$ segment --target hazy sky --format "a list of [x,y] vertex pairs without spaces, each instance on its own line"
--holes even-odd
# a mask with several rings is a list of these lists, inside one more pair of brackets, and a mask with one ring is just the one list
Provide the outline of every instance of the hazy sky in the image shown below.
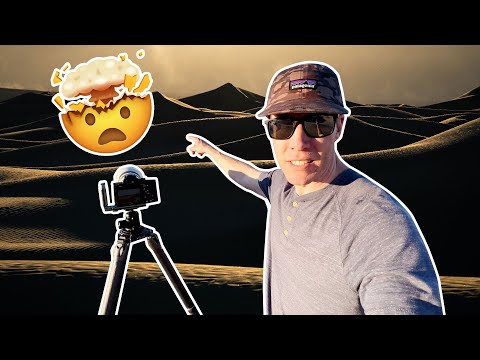
[[[408,46],[390,45],[386,46],[374,45],[333,46],[259,45],[130,45],[126,46],[100,45],[18,45],[2,45],[0,49],[0,87],[40,90],[54,90],[50,85],[50,77],[53,70],[68,62],[74,67],[97,56],[115,56],[123,52],[145,72],[151,72],[153,79],[152,89],[171,97],[179,98],[210,90],[229,82],[236,86],[264,96],[272,75],[282,67],[298,61],[311,60],[326,62],[332,66],[340,73],[347,100],[362,103],[402,103],[416,105],[425,105],[453,99],[480,85],[480,46],[466,46],[422,45]],[[139,61],[135,55],[138,49],[144,49],[147,54]]]

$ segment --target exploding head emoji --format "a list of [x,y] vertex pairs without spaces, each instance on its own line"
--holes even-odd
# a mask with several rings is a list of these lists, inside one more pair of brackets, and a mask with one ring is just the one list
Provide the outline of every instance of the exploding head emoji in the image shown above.
[[[153,97],[149,90],[153,81],[149,72],[142,73],[141,69],[128,58],[126,54],[121,54],[116,57],[96,57],[71,69],[70,63],[66,63],[62,68],[54,70],[51,79],[52,86],[59,86],[59,92],[51,99],[60,111],[59,118],[63,129],[70,140],[84,151],[97,155],[106,156],[115,155],[128,151],[138,144],[147,133],[153,118],[154,108]],[[142,58],[144,54],[143,50],[137,51],[137,57]]]

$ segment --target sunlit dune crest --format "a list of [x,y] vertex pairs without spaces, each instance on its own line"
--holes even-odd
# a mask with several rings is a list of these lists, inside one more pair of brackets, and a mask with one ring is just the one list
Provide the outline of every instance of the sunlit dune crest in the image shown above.
[[22,216],[27,215],[32,216],[37,213],[50,210],[55,207],[56,208],[68,207],[70,203],[69,199],[57,198],[35,197],[0,197],[0,217],[5,217],[10,215],[15,216]]
[[0,166],[0,183],[6,181],[12,181],[19,180],[19,181],[46,176],[56,176],[60,174],[57,171],[51,170],[35,170],[20,168],[8,167],[4,167]]
[[58,130],[53,127],[44,127],[40,128],[26,130],[23,130],[6,133],[2,133],[1,136],[3,138],[15,140],[30,140],[34,141],[45,140],[52,140],[64,138],[64,134],[61,134]]
[[[155,164],[164,163],[160,156],[174,153],[183,152],[187,155],[185,149],[188,143],[184,136],[189,132],[204,134],[210,127],[216,130],[209,135],[210,139],[218,144],[222,144],[248,138],[252,136],[261,134],[266,138],[262,123],[251,115],[245,114],[241,116],[220,117],[205,119],[178,120],[154,125],[149,131],[145,139],[134,149],[125,154],[117,155],[115,159],[102,157],[93,157],[89,154],[82,154],[75,150],[68,141],[64,142],[57,141],[32,147],[25,147],[20,151],[0,156],[0,164],[18,166],[40,168],[63,168],[67,171],[82,168],[87,168],[91,165],[113,166],[119,164],[123,164],[127,161],[136,163],[140,160],[144,164]],[[186,163],[196,161],[188,156]],[[270,147],[264,147],[268,151],[272,157]],[[51,156],[54,152],[56,156]]]
[[423,140],[417,142],[407,146],[411,148],[418,147],[447,147],[457,143],[464,142],[462,141],[480,136],[480,116],[479,118],[445,131],[441,133]]
[[259,107],[263,106],[264,101],[264,97],[246,90],[237,87],[230,83],[226,83],[218,88],[202,93],[180,99],[182,102],[190,104],[198,108],[205,107],[212,109],[223,110],[227,109],[232,110],[250,112]]
[[22,89],[4,88],[0,88],[0,104],[3,102],[16,97],[22,94],[33,92],[35,90]]
[[433,109],[438,109],[447,110],[454,109],[458,110],[462,109],[480,109],[480,87],[477,87],[462,95],[452,100],[429,105],[424,107],[427,107]]
[[[182,277],[190,285],[223,285],[228,286],[251,287],[261,291],[263,268],[197,264],[175,264]],[[46,275],[67,276],[86,275],[99,278],[105,277],[110,265],[109,261],[79,261],[57,260],[52,261],[40,260],[0,260],[0,275]],[[472,277],[441,276],[442,292],[446,295],[460,295],[470,297],[480,297],[480,277]],[[127,280],[135,280],[164,281],[166,280],[158,264],[153,262],[129,262],[127,270]]]
[[25,140],[11,139],[1,138],[2,134],[0,134],[0,146],[2,146],[8,148],[13,147],[17,148],[26,147],[32,146],[40,144],[51,143],[51,141],[45,140]]
[[460,295],[468,297],[480,297],[480,278],[476,277],[460,277],[446,276],[442,276],[441,279],[442,290],[445,294],[449,294]]
[[473,96],[479,96],[480,94],[480,87],[477,87],[473,89],[458,97],[457,99],[459,98],[463,98]]
[[[264,160],[270,160],[272,156],[270,147],[266,138],[252,141],[252,137],[265,133],[261,123],[244,112],[231,110],[234,103],[240,99],[246,100],[246,105],[250,106],[258,104],[264,98],[228,83],[216,89],[190,97],[178,100],[155,91],[154,98],[156,109],[153,125],[149,133],[139,146],[131,152],[115,161],[111,159],[100,159],[72,152],[69,142],[55,137],[64,135],[59,128],[44,136],[52,138],[52,142],[45,142],[35,147],[11,144],[0,146],[4,151],[0,152],[0,164],[48,169],[75,170],[91,167],[114,166],[127,162],[137,162],[142,165],[155,163],[182,162],[190,162],[197,161],[188,157],[184,150],[187,144],[183,136],[190,131],[209,137],[213,136],[212,142],[224,144],[238,144],[234,146],[225,145],[229,148],[240,149],[238,156],[262,154]],[[473,117],[480,115],[475,109],[459,110],[450,109],[451,113],[456,119],[441,113],[442,110],[400,105],[353,105],[352,116],[349,120],[344,138],[339,144],[339,149],[342,155],[355,156],[359,154],[400,149],[401,154],[405,151],[404,147],[417,142],[423,137],[436,135],[454,126],[461,125],[463,119],[471,121]],[[28,139],[42,142],[41,134],[49,128],[43,122],[38,128],[7,132],[11,139]],[[35,93],[36,97],[28,101],[43,102],[42,98],[48,102],[49,98]],[[215,103],[219,106],[214,110],[207,108]],[[362,141],[367,138],[378,141]],[[56,156],[47,156],[55,151]],[[261,160],[259,156],[250,160]],[[214,137],[221,134],[219,141]],[[21,132],[30,130],[35,132]],[[2,113],[0,105],[0,117]],[[443,123],[439,121],[448,120]]]
[[[262,278],[262,268],[256,268],[233,266],[205,265],[201,264],[175,264],[183,279],[187,282],[195,284],[214,285],[243,286],[261,288]],[[0,260],[0,275],[43,274],[54,274],[59,276],[85,274],[94,277],[105,277],[111,262],[104,261],[65,261],[61,260],[57,261],[31,260]],[[153,281],[166,281],[159,265],[155,262],[129,262],[127,272],[127,279],[145,279]]]
[[448,117],[450,118],[441,121],[442,124],[455,125],[453,126],[457,125],[462,124],[467,122],[468,120],[461,116],[454,116],[452,117]]
[[73,233],[59,227],[37,227],[19,226],[15,227],[11,226],[2,226],[0,229],[0,252],[27,252],[25,251],[46,252],[56,250],[75,250],[99,248],[105,248],[107,245],[101,243],[83,239],[80,238]]
[[198,111],[206,113],[205,115],[209,115],[208,114],[216,116],[228,115],[233,116],[250,116],[250,114],[247,114],[243,112],[238,111],[226,110],[219,110],[211,109],[207,107],[195,107],[182,101],[168,96],[163,94],[161,94],[162,97],[173,104],[178,105],[178,106],[198,112]]
[[369,124],[379,126],[387,129],[399,131],[420,136],[432,136],[447,130],[455,126],[456,125],[440,122],[435,122],[428,118],[408,119],[408,122],[403,118],[383,117],[354,115],[347,120],[350,125],[350,119],[353,118],[363,121]]
[[156,111],[153,120],[153,124],[157,124],[181,120],[195,119],[216,117],[222,115],[216,115],[214,110],[204,109],[202,110],[161,93],[157,92],[153,92],[153,98]]
[[412,156],[416,154],[422,154],[426,152],[437,151],[441,149],[445,149],[458,144],[480,137],[480,118],[455,127],[433,136],[399,148],[372,152],[364,154],[357,154],[347,155],[346,159],[377,158],[386,158]]
[[368,115],[384,117],[391,117],[412,118],[420,118],[421,116],[411,112],[407,110],[403,110],[392,108],[386,106],[368,105],[363,106],[358,106],[353,109],[351,114],[360,115]]

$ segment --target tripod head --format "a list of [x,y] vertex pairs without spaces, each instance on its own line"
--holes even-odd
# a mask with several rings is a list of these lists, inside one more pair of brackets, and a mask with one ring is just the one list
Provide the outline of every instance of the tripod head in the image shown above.
[[160,194],[158,180],[156,177],[147,178],[144,173],[139,167],[132,164],[127,164],[118,168],[114,174],[110,193],[107,189],[107,181],[103,180],[99,181],[98,188],[100,204],[102,209],[105,214],[110,213],[115,214],[121,211],[139,210],[148,208],[151,205],[160,203]]

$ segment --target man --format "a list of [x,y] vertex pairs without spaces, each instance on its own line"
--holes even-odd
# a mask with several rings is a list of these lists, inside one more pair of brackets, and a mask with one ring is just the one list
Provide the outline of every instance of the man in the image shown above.
[[263,294],[265,314],[445,314],[439,277],[427,245],[411,213],[396,197],[377,183],[343,161],[337,151],[336,144],[341,137],[346,119],[350,112],[345,103],[340,78],[337,72],[327,64],[315,62],[304,62],[291,65],[278,71],[271,80],[264,106],[255,116],[263,120],[279,168],[264,170],[221,150],[199,135],[188,134],[186,139],[192,142],[187,149],[191,156],[208,156],[231,181],[246,190],[264,198],[269,208],[265,249]]

